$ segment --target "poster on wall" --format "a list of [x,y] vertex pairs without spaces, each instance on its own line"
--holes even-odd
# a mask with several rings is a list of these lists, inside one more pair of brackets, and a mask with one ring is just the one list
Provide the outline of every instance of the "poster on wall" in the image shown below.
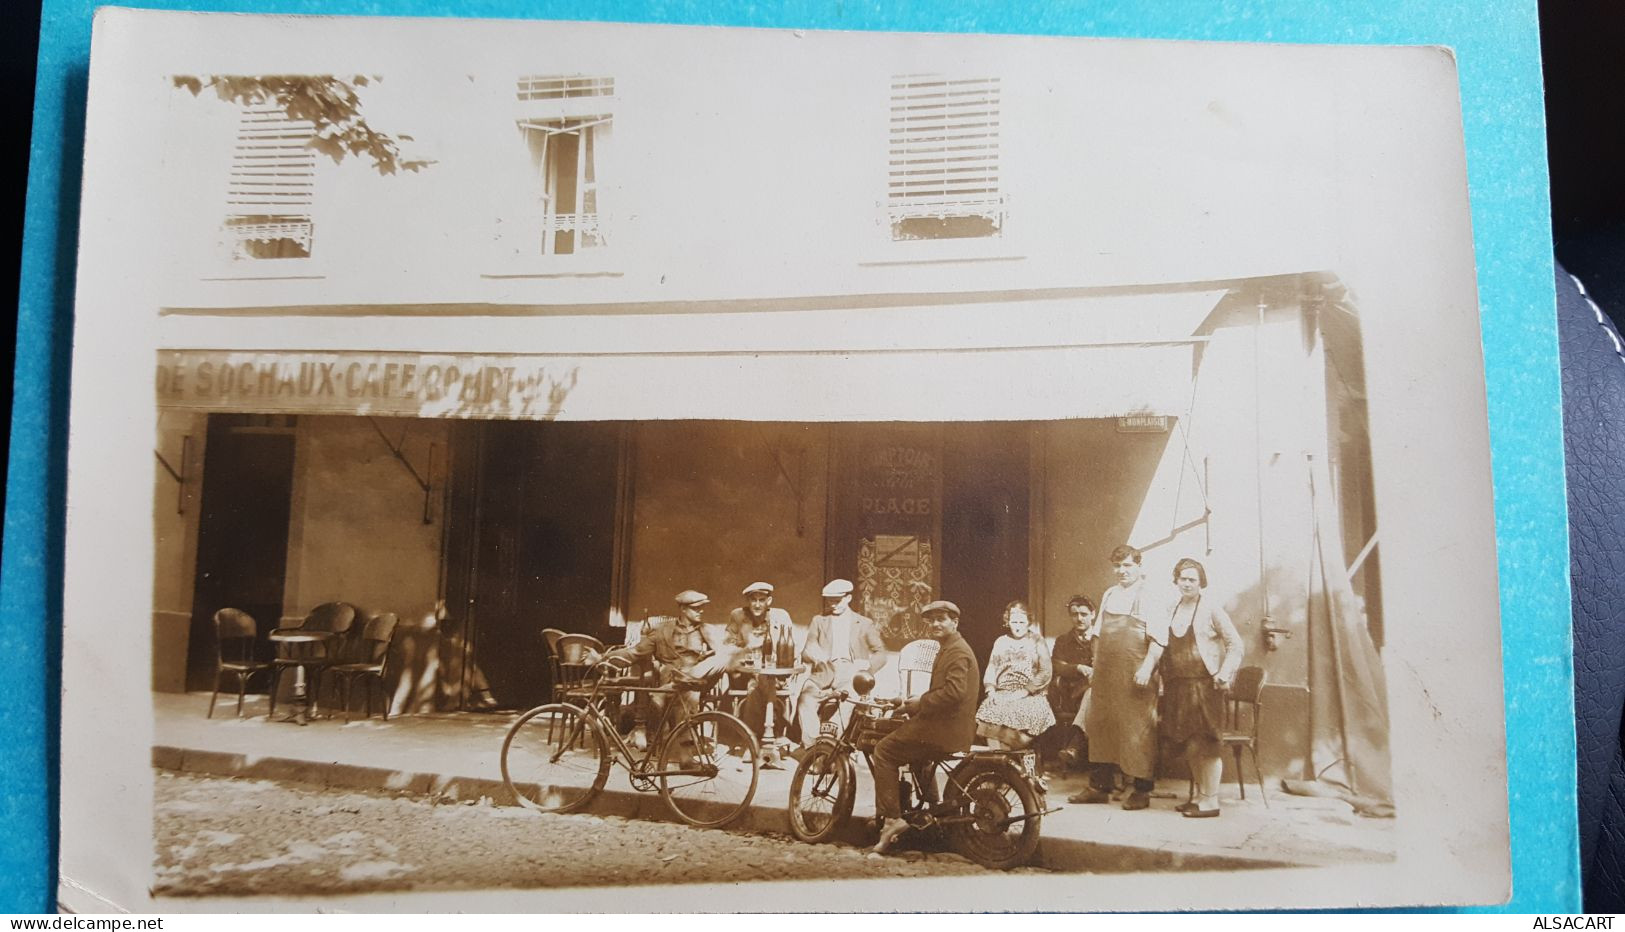
[[[64,759],[96,749],[97,770],[63,768],[62,898],[79,910],[819,911],[1269,909],[1502,903],[1510,889],[1499,613],[1483,367],[1456,65],[1440,50],[517,22],[225,16],[110,10],[98,16],[92,60],[76,325],[65,592]],[[115,733],[100,723],[87,680],[141,720]],[[127,479],[153,450],[151,484]]]

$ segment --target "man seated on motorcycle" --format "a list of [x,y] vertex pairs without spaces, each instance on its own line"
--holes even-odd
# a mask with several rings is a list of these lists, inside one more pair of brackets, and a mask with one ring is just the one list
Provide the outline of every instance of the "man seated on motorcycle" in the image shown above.
[[921,612],[930,636],[941,645],[933,667],[928,689],[919,697],[907,699],[902,710],[910,719],[878,743],[872,756],[875,783],[876,809],[882,820],[880,838],[874,850],[883,854],[909,826],[901,812],[899,767],[907,763],[914,772],[923,793],[934,793],[933,764],[953,753],[968,750],[975,736],[975,716],[979,698],[980,668],[971,648],[958,631],[960,611],[955,603],[938,600],[926,605]]

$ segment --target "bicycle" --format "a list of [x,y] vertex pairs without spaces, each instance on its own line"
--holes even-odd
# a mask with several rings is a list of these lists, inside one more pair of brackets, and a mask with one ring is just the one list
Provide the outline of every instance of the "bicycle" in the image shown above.
[[[717,710],[705,710],[667,726],[679,702],[678,691],[704,689],[698,684],[650,686],[639,680],[604,676],[613,667],[606,661],[594,665],[581,703],[551,702],[524,712],[507,731],[500,756],[504,782],[522,806],[543,812],[570,813],[586,807],[605,786],[612,762],[623,766],[635,791],[658,792],[678,819],[696,827],[720,827],[736,819],[750,806],[757,785],[759,750],[755,737],[738,718]],[[617,695],[626,693],[667,697],[656,725],[648,729],[648,749],[639,755],[622,735],[606,708]]]
[[[930,788],[920,786],[911,768],[904,768],[900,781],[902,817],[916,830],[942,829],[949,847],[984,867],[1005,870],[1027,863],[1037,850],[1043,815],[1059,810],[1046,808],[1044,788],[1036,776],[1035,751],[974,749],[932,762]],[[861,752],[873,773],[873,750],[878,741],[902,723],[892,716],[895,704],[870,700],[839,691],[826,696],[819,709],[826,719],[817,740],[804,754],[790,782],[790,824],[793,834],[802,841],[821,842],[831,840],[852,815],[856,791],[855,755]],[[843,730],[832,718],[843,701],[855,707]],[[935,782],[939,773],[946,776],[942,801],[935,801]]]

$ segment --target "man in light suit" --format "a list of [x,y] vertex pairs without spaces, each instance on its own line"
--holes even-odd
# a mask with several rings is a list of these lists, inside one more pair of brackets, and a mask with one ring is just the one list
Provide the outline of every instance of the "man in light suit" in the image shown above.
[[830,688],[845,689],[850,687],[852,675],[862,668],[876,674],[884,665],[887,658],[884,643],[873,621],[850,609],[853,587],[850,581],[836,578],[822,589],[823,613],[813,618],[801,659],[811,667],[810,673],[798,692],[796,706],[803,747],[810,745],[819,735],[818,697],[820,692]]

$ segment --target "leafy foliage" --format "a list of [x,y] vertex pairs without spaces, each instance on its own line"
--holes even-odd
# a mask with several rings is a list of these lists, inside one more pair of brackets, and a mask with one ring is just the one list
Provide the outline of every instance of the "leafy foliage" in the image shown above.
[[315,131],[308,145],[339,163],[347,156],[367,157],[380,175],[392,175],[401,170],[416,172],[433,163],[429,160],[403,158],[399,143],[413,141],[409,135],[383,133],[371,127],[363,115],[358,90],[379,79],[360,75],[343,78],[332,75],[214,75],[204,76],[174,75],[174,87],[186,89],[195,97],[206,88],[213,89],[221,100],[244,106],[276,105],[292,120],[311,122]]

